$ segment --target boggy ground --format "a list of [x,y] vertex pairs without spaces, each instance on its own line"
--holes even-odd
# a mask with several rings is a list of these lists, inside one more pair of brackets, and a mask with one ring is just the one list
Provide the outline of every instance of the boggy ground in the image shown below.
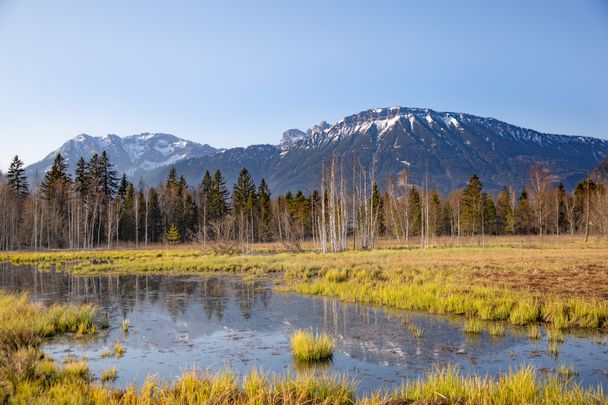
[[370,251],[351,251],[325,255],[314,252],[295,254],[265,251],[248,255],[214,255],[202,249],[187,248],[167,250],[133,250],[8,253],[0,256],[0,260],[17,264],[34,264],[44,268],[56,267],[79,273],[140,273],[153,272],[176,273],[220,271],[241,273],[253,277],[274,275],[280,290],[337,297],[342,300],[446,314],[459,314],[491,321],[507,321],[517,326],[545,322],[558,329],[574,327],[608,329],[608,241],[597,241],[587,244],[572,241],[540,240],[510,243],[502,239],[485,248],[473,246],[453,247],[439,244],[430,249],[406,248],[398,246]]
[[255,369],[242,378],[228,371],[214,375],[194,370],[188,371],[171,384],[150,379],[141,387],[112,388],[104,381],[95,380],[84,360],[73,359],[60,366],[40,351],[39,346],[47,336],[69,333],[76,339],[83,334],[95,334],[98,327],[105,326],[95,319],[96,311],[94,307],[57,305],[49,308],[30,303],[25,295],[11,295],[0,292],[0,403],[79,404],[294,404],[497,404],[604,404],[608,399],[601,389],[584,389],[570,381],[566,374],[543,376],[533,368],[525,367],[500,376],[496,379],[475,376],[465,377],[449,366],[433,370],[418,380],[408,381],[394,390],[374,393],[360,399],[355,396],[355,381],[348,376],[276,375],[269,375]]

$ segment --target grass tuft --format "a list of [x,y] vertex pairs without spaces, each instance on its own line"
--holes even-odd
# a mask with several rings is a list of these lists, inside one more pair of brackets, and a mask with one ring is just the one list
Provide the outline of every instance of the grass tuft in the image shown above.
[[333,355],[334,344],[331,338],[326,333],[316,334],[302,330],[297,330],[291,335],[290,343],[293,355],[298,361],[322,361],[331,359]]
[[103,383],[112,382],[116,380],[118,375],[117,372],[116,367],[104,370],[103,369],[101,376],[101,380]]

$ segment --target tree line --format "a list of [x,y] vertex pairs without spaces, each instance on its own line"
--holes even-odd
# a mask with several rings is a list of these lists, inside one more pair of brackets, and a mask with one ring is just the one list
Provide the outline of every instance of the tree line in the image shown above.
[[126,174],[119,176],[107,153],[92,155],[89,160],[79,158],[71,177],[65,157],[57,154],[50,169],[30,187],[22,160],[15,156],[6,175],[0,174],[0,250],[29,249],[84,249],[132,244],[136,247],[157,244],[201,243],[222,252],[241,251],[245,253],[257,242],[281,242],[288,250],[301,251],[303,241],[310,241],[322,252],[338,252],[349,248],[372,249],[379,238],[391,238],[400,243],[428,246],[435,237],[476,237],[482,245],[487,235],[580,234],[587,240],[591,234],[608,235],[608,187],[589,178],[581,181],[571,193],[542,166],[532,168],[526,186],[520,191],[506,186],[497,194],[486,192],[480,179],[474,174],[463,189],[454,190],[445,196],[429,186],[428,178],[421,184],[411,184],[407,170],[385,180],[383,191],[374,177],[374,168],[365,168],[354,159],[346,171],[344,162],[334,157],[321,168],[319,189],[307,195],[300,191],[273,197],[264,178],[256,185],[247,169],[242,169],[234,185],[229,189],[220,170],[205,172],[198,187],[191,187],[172,167],[165,182],[153,187],[131,182]]

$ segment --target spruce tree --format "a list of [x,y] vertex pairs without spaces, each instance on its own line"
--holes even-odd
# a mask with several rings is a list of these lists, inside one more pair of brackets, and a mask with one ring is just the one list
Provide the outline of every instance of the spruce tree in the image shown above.
[[410,236],[420,235],[422,222],[421,221],[422,207],[420,194],[416,186],[412,186],[408,193],[409,217],[409,228]]
[[127,175],[123,173],[123,175],[120,180],[118,188],[118,197],[120,200],[124,200],[127,193],[127,191],[130,185],[132,186],[127,179]]
[[163,229],[163,214],[161,209],[159,197],[157,192],[155,188],[151,188],[148,192],[148,229],[148,233],[149,241],[153,243],[158,242],[161,240]]
[[75,187],[76,191],[82,199],[88,194],[90,186],[90,175],[87,163],[83,157],[81,157],[77,162],[75,170]]
[[52,166],[46,174],[41,184],[41,189],[47,200],[50,200],[61,192],[61,187],[69,183],[71,179],[67,173],[68,166],[64,158],[59,152],[54,159]]
[[533,217],[533,213],[529,203],[528,194],[525,188],[521,193],[515,213],[516,221],[516,232],[520,234],[527,234],[531,233],[532,229]]
[[29,187],[23,163],[16,155],[10,165],[6,178],[7,178],[7,185],[8,189],[13,195],[17,196],[20,200],[24,200],[29,193]]
[[167,243],[168,243],[172,245],[178,244],[181,240],[181,236],[179,231],[176,225],[175,224],[171,224],[167,232]]
[[511,193],[507,187],[503,187],[502,191],[498,195],[496,207],[497,217],[497,228],[499,233],[503,233],[512,234],[515,229],[515,225],[514,214],[512,204],[512,197]]
[[466,187],[464,188],[461,206],[461,216],[463,229],[470,234],[476,234],[481,232],[481,219],[483,204],[482,192],[483,186],[477,175],[472,175]]
[[132,183],[127,183],[126,190],[122,199],[122,205],[120,213],[119,226],[119,236],[122,241],[135,241],[135,222],[134,209],[136,196],[134,187]]
[[213,186],[211,195],[210,200],[210,219],[215,220],[222,219],[227,214],[229,210],[228,199],[228,192],[221,172],[218,168],[214,175],[213,182]]
[[257,192],[258,196],[259,226],[259,237],[262,242],[267,242],[271,240],[272,236],[271,196],[270,190],[264,178],[260,182]]
[[243,168],[240,173],[234,186],[232,195],[233,207],[236,215],[242,212],[246,214],[251,213],[255,196],[256,187],[247,169]]
[[497,213],[495,205],[492,196],[487,194],[488,193],[483,193],[482,196],[484,206],[483,209],[483,219],[484,223],[485,233],[490,234],[498,234],[497,217]]
[[102,174],[101,180],[103,193],[107,200],[113,198],[118,186],[118,174],[107,153],[103,150],[100,160],[100,166]]

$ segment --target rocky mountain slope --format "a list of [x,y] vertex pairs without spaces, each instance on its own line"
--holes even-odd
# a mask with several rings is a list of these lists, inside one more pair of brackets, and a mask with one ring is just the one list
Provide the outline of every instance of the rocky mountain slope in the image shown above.
[[[329,161],[334,154],[342,160],[345,170],[351,169],[353,156],[368,168],[375,167],[376,178],[381,183],[405,169],[409,170],[412,183],[421,184],[428,170],[430,186],[445,192],[464,186],[473,172],[479,176],[487,189],[497,191],[505,185],[521,188],[525,183],[529,171],[534,164],[546,164],[556,181],[563,181],[567,187],[572,187],[586,176],[608,153],[608,141],[587,137],[547,134],[509,124],[492,118],[485,118],[467,114],[435,111],[428,109],[393,107],[365,111],[345,118],[331,125],[322,122],[305,132],[293,129],[286,132],[279,146],[266,145],[232,149],[204,157],[185,160],[176,163],[177,172],[183,173],[191,184],[198,184],[205,170],[221,169],[226,174],[227,182],[231,186],[241,166],[251,170],[256,182],[265,177],[273,191],[279,193],[298,190],[309,191],[319,186],[321,163]],[[161,181],[167,170],[157,170],[148,176],[151,181]]]

